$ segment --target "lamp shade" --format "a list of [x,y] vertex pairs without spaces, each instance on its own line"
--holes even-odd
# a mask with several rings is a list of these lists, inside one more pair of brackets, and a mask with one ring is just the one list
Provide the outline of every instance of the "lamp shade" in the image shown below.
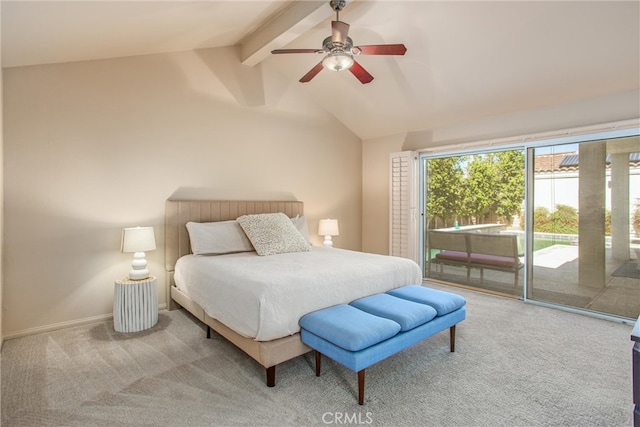
[[319,225],[318,234],[322,236],[338,236],[339,234],[338,221],[335,219],[323,219],[319,221]]
[[322,63],[324,68],[328,69],[332,71],[339,71],[349,69],[353,65],[354,61],[353,56],[345,52],[339,51],[329,53],[323,60]]
[[156,245],[154,231],[153,227],[134,227],[130,228],[124,228],[122,234],[121,251],[126,253],[151,251],[156,249]]

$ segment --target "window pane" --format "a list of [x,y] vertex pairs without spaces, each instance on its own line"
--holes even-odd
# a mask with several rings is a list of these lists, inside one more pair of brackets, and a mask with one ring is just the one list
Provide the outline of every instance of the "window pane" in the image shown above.
[[510,150],[459,156],[425,159],[423,167],[425,180],[425,276],[437,280],[479,288],[509,295],[522,296],[524,271],[523,256],[523,228],[520,221],[524,197],[524,150]]
[[640,164],[638,157],[638,137],[584,142],[533,149],[533,250],[531,258],[532,281],[528,283],[527,298],[635,319],[640,312],[640,273],[636,249],[640,249],[640,241],[637,236],[638,226],[634,229],[634,217],[640,218],[638,203],[640,199]]
[[[624,137],[526,148],[527,159],[525,172],[525,150],[510,150],[442,157],[424,157],[422,166],[424,181],[424,275],[429,279],[603,314],[636,319],[640,313],[640,137]],[[525,176],[527,193],[525,206]]]

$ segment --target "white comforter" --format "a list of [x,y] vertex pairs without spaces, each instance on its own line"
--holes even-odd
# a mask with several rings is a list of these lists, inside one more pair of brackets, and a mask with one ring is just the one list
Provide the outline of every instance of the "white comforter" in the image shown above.
[[267,256],[258,256],[255,252],[251,252],[214,256],[185,256],[179,259],[175,268],[175,282],[177,287],[203,307],[206,313],[241,334],[259,341],[266,341],[294,334],[299,331],[298,321],[304,314],[340,303],[349,303],[355,299],[407,285],[420,284],[422,280],[421,270],[415,262],[402,258],[314,246],[311,251]]

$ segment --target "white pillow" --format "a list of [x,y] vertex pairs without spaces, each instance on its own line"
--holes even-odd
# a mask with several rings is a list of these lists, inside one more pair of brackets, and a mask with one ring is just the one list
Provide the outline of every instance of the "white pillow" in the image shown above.
[[229,221],[211,222],[206,223],[188,222],[186,225],[189,235],[192,253],[196,255],[218,255],[230,253],[254,251],[254,249],[249,240],[236,220]]
[[305,240],[301,233],[298,231],[289,217],[282,213],[270,213],[268,214],[254,214],[241,216],[237,220],[240,225],[253,245],[258,255],[273,255],[283,253],[299,252],[310,251],[310,246]]
[[296,228],[301,234],[304,237],[308,244],[312,245],[311,244],[306,217],[304,216],[296,216],[295,218],[291,218],[291,220],[296,227]]

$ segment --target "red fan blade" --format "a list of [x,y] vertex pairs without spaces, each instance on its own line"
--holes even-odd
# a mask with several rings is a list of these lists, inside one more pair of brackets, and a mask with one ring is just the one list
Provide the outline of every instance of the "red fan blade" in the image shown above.
[[320,49],[278,49],[271,51],[272,54],[276,54],[305,53],[324,53],[324,50]]
[[323,68],[323,65],[321,61],[299,80],[299,82],[304,83],[308,82],[318,74]]
[[353,53],[361,55],[404,55],[407,51],[406,47],[402,44],[390,44],[386,45],[377,45],[357,46],[353,48]]
[[347,41],[347,38],[349,30],[349,24],[339,21],[332,21],[332,43],[339,43],[345,45]]
[[358,62],[354,61],[353,65],[349,69],[352,74],[363,84],[370,83],[374,79],[372,75],[367,72]]

